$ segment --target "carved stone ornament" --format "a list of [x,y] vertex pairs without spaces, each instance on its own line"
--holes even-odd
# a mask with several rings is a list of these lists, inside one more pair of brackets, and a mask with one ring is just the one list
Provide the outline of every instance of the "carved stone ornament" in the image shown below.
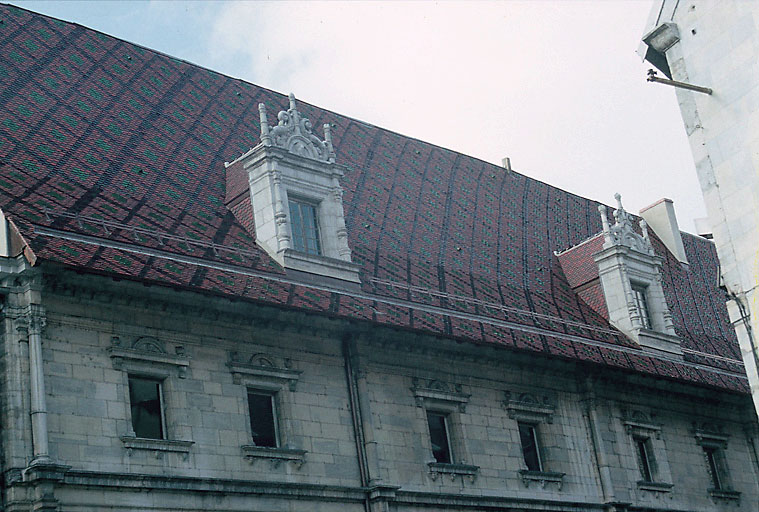
[[548,484],[555,484],[560,492],[563,486],[563,479],[566,473],[558,472],[535,471],[525,470],[520,470],[519,474],[525,487],[529,487],[531,483],[536,483],[540,485],[541,489],[545,489]]
[[421,407],[425,406],[442,407],[446,406],[458,408],[460,412],[464,412],[467,403],[471,395],[464,393],[460,384],[451,384],[435,379],[421,379],[416,377],[412,379],[412,385],[411,389],[414,394],[417,406]]
[[694,422],[692,423],[694,435],[699,445],[718,447],[723,449],[727,448],[727,444],[730,436],[724,432],[723,426],[714,423],[703,421],[705,422]]
[[233,383],[238,384],[246,383],[270,389],[275,389],[287,385],[290,391],[295,391],[298,379],[302,372],[292,369],[290,359],[284,359],[280,362],[270,355],[262,353],[257,353],[247,357],[241,357],[238,352],[230,352],[228,366],[233,376]]
[[259,110],[261,126],[261,142],[267,146],[273,146],[282,148],[293,154],[326,162],[335,162],[335,154],[332,143],[330,124],[324,124],[325,141],[320,140],[313,132],[313,127],[310,120],[302,116],[297,109],[295,97],[291,92],[289,96],[290,108],[286,111],[280,111],[277,117],[278,125],[271,127],[268,123],[266,108],[263,103],[259,103]]
[[428,462],[430,480],[436,481],[440,477],[441,479],[447,476],[453,481],[460,477],[462,484],[467,480],[473,484],[479,471],[479,466],[459,463],[448,463]]
[[40,334],[46,326],[46,313],[43,306],[34,304],[23,307],[8,307],[3,311],[4,317],[12,319],[15,330],[20,333],[29,334]]
[[503,406],[507,409],[510,418],[533,423],[542,423],[540,422],[552,423],[555,407],[547,395],[542,396],[526,392],[514,393],[507,391],[504,395]]
[[646,221],[642,219],[639,224],[643,235],[638,234],[634,228],[634,219],[632,215],[626,212],[622,205],[620,193],[616,193],[615,198],[617,202],[617,209],[614,210],[613,215],[615,219],[615,224],[610,226],[608,222],[606,205],[601,205],[598,207],[601,217],[605,241],[604,248],[619,245],[625,246],[642,253],[650,255],[655,255],[649,238]]
[[133,436],[121,436],[121,440],[124,446],[127,450],[127,456],[131,458],[134,450],[143,451],[152,451],[157,459],[161,459],[165,453],[178,453],[182,457],[183,461],[187,461],[189,457],[189,453],[192,447],[195,443],[193,441],[183,440],[157,439],[138,438]]
[[131,341],[123,340],[115,335],[112,339],[112,345],[108,350],[115,369],[122,370],[140,369],[149,371],[151,367],[176,367],[179,378],[185,378],[187,369],[189,365],[189,360],[185,353],[184,346],[175,346],[175,354],[169,354],[163,342],[154,337],[148,336],[139,337]]
[[658,439],[660,438],[661,426],[655,422],[652,416],[641,410],[633,410],[623,409],[623,424],[627,433],[630,435],[641,437],[649,437],[654,436]]
[[245,458],[251,465],[260,460],[268,460],[270,464],[271,469],[276,469],[284,462],[289,462],[293,464],[296,469],[300,469],[305,462],[306,450],[283,447],[264,447],[253,445],[243,445],[241,449]]

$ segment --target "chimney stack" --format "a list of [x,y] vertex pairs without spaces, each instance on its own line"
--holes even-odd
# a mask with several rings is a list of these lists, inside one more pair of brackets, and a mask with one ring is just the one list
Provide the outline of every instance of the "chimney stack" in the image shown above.
[[680,262],[688,264],[688,263],[672,200],[667,198],[664,198],[647,207],[642,209],[639,213],[646,221],[651,228],[661,240],[667,248]]

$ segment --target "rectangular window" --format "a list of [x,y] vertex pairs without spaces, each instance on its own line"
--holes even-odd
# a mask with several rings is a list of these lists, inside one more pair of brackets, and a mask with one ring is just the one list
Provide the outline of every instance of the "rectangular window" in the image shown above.
[[293,248],[297,251],[315,255],[321,255],[321,250],[319,236],[317,206],[311,203],[295,199],[289,198],[289,202]]
[[542,463],[540,458],[538,442],[535,426],[533,425],[519,422],[518,426],[524,461],[529,471],[542,471]]
[[720,490],[725,487],[725,477],[724,468],[721,451],[719,448],[715,447],[704,446],[703,448],[707,463],[707,467],[712,481],[713,489]]
[[633,296],[642,324],[645,329],[651,329],[652,327],[650,312],[647,301],[647,288],[644,286],[636,284],[632,284],[632,290]]
[[266,447],[278,447],[279,443],[276,419],[276,408],[274,396],[270,394],[257,393],[253,391],[248,391],[248,399],[251,433],[254,445]]
[[129,375],[128,379],[132,426],[136,437],[152,439],[164,439],[163,405],[160,380]]
[[448,432],[447,417],[443,414],[432,412],[427,412],[427,416],[431,442],[433,455],[436,462],[441,463],[452,463],[451,450]]
[[646,438],[639,438],[637,437],[633,439],[635,440],[639,468],[642,479],[645,482],[652,482],[654,481],[653,477],[651,459],[651,450],[649,445],[650,441]]

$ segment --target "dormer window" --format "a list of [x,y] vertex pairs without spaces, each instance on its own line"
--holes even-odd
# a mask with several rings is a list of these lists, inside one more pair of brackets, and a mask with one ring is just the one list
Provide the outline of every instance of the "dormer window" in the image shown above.
[[650,311],[648,306],[647,295],[647,287],[641,284],[631,283],[633,298],[643,328],[648,329],[652,329],[652,324]]
[[318,214],[317,205],[300,199],[292,198],[288,198],[289,205],[293,248],[294,250],[314,255],[321,255],[321,245],[319,237]]
[[661,281],[662,258],[655,254],[648,232],[646,221],[641,219],[638,227],[634,224],[635,218],[623,209],[620,195],[616,193],[617,207],[613,213],[615,223],[610,225],[605,206],[600,206],[604,242],[600,251],[593,254],[606,303],[610,322],[617,328],[647,350],[682,356],[680,341],[676,336],[673,321],[665,297]]
[[230,164],[226,164],[228,205],[236,207],[245,197],[246,187],[251,202],[256,242],[270,257],[292,275],[307,274],[300,277],[312,280],[318,276],[330,279],[359,283],[359,266],[352,263],[343,207],[340,181],[347,168],[336,163],[336,155],[332,145],[331,126],[324,124],[324,141],[317,136],[310,121],[298,111],[294,96],[290,94],[289,109],[278,112],[276,125],[269,126],[265,104],[260,104],[261,143]]

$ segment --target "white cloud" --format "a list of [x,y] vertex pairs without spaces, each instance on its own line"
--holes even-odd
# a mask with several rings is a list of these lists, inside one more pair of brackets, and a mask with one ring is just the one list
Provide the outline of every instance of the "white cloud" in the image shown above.
[[648,13],[648,2],[381,2],[244,2],[220,4],[214,19],[208,48],[210,67],[282,92],[292,92],[308,102],[496,163],[507,154],[518,171],[585,196],[611,203],[614,191],[622,192],[627,208],[634,211],[664,196],[673,197],[684,228],[692,228],[691,218],[705,215],[698,186],[673,92],[644,82],[645,70],[634,53]]

